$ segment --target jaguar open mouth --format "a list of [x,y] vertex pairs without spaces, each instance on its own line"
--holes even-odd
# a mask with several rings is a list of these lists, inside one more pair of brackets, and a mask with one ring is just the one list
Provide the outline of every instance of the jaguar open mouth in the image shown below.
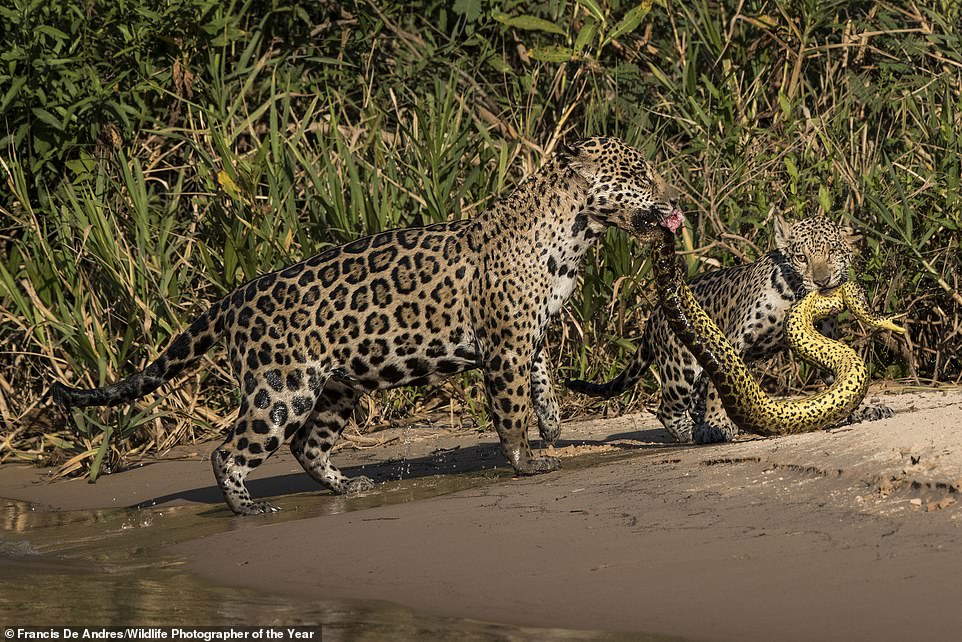
[[674,207],[668,215],[661,220],[659,224],[667,229],[674,234],[682,225],[685,219],[684,214],[678,209]]
[[829,296],[841,287],[842,283],[837,284],[828,286],[823,286],[815,285],[812,289],[816,291],[820,294],[824,296]]
[[632,231],[638,238],[647,238],[659,227],[663,227],[669,230],[673,234],[680,228],[685,219],[681,211],[674,207],[667,215],[659,208],[653,208],[646,210],[642,210],[634,214],[631,219],[631,225]]

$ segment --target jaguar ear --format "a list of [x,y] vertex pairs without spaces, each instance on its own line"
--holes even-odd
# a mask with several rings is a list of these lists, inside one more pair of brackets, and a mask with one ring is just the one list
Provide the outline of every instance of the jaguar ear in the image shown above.
[[590,146],[591,139],[578,139],[566,144],[562,144],[559,148],[559,152],[565,155],[568,166],[578,174],[582,178],[589,181],[596,175],[597,163],[592,154],[587,151]]
[[840,229],[845,243],[849,246],[853,253],[857,254],[861,254],[862,241],[864,240],[864,236],[858,233],[854,227],[850,226],[841,226]]
[[559,151],[573,157],[578,155],[588,142],[590,140],[586,138],[578,138],[561,142],[558,147]]
[[774,229],[773,229],[776,247],[780,250],[784,250],[788,248],[791,240],[793,225],[781,217],[777,213],[774,218]]

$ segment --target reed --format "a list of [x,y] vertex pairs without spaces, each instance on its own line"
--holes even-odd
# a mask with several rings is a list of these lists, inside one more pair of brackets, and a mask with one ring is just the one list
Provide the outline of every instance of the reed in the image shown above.
[[[958,2],[931,0],[916,3],[717,1],[495,3],[489,0],[269,4],[183,0],[162,3],[14,3],[0,9],[4,65],[0,74],[0,306],[0,459],[56,464],[64,475],[117,467],[127,457],[223,431],[235,406],[223,352],[213,351],[196,373],[129,408],[84,410],[67,417],[43,399],[51,380],[97,386],[139,370],[198,312],[246,279],[359,236],[389,228],[473,216],[538,166],[565,139],[585,135],[614,134],[647,151],[680,191],[679,201],[691,220],[682,243],[690,275],[758,256],[769,248],[773,214],[796,218],[820,211],[859,228],[864,238],[858,274],[878,311],[905,311],[908,341],[869,340],[854,326],[854,343],[880,378],[928,383],[957,383],[962,379],[959,264],[962,221],[959,187],[962,152],[962,43]],[[582,286],[550,329],[547,345],[558,377],[606,377],[619,370],[654,303],[646,252],[615,231],[584,264]],[[432,388],[395,390],[371,398],[359,423],[364,430],[409,417],[456,416],[483,429],[486,422],[477,377],[469,375]],[[780,358],[764,369],[763,380],[778,392],[807,386],[809,370]],[[651,377],[633,395],[606,403],[617,411],[639,407],[658,386]],[[566,416],[603,406],[564,395]]]

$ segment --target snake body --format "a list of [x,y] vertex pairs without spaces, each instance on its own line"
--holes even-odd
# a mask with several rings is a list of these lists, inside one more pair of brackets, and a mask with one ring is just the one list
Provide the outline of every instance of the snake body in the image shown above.
[[828,427],[846,418],[861,402],[866,394],[869,378],[866,364],[851,347],[823,336],[813,325],[816,320],[848,309],[861,321],[872,327],[901,333],[905,331],[890,318],[877,315],[871,310],[860,287],[853,282],[848,282],[828,295],[812,292],[798,302],[789,315],[786,331],[791,348],[804,359],[833,372],[835,381],[827,389],[805,398],[794,400],[773,400],[761,389],[742,359],[723,333],[696,300],[684,279],[675,257],[672,234],[666,232],[662,240],[652,245],[652,258],[662,306],[671,327],[694,355],[713,383],[731,420],[743,430],[764,435],[771,435],[806,432]]

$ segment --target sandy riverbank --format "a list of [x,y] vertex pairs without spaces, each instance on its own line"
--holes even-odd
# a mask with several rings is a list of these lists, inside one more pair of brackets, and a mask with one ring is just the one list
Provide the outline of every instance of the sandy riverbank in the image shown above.
[[[175,545],[169,552],[184,557],[192,571],[213,582],[302,597],[385,600],[435,614],[527,626],[646,632],[713,640],[956,639],[962,622],[956,603],[962,587],[962,510],[956,501],[962,482],[962,391],[875,395],[899,411],[893,419],[826,432],[702,447],[671,446],[651,414],[568,423],[563,434],[564,470],[524,480],[511,477],[490,433],[456,432],[439,427],[400,429],[375,433],[336,454],[336,462],[351,475],[362,472],[383,483],[370,496],[402,492],[400,500],[373,507],[319,493],[290,455],[279,456],[258,470],[250,486],[256,496],[281,495],[282,508],[316,516],[282,522],[271,517],[240,519],[227,515],[205,459],[215,444],[201,444],[89,484],[79,480],[44,483],[36,471],[19,466],[0,465],[0,495],[69,510],[153,504],[210,503],[212,519],[238,519],[238,529]],[[315,505],[337,503],[347,511],[319,516]],[[435,490],[418,493],[418,479]]]

